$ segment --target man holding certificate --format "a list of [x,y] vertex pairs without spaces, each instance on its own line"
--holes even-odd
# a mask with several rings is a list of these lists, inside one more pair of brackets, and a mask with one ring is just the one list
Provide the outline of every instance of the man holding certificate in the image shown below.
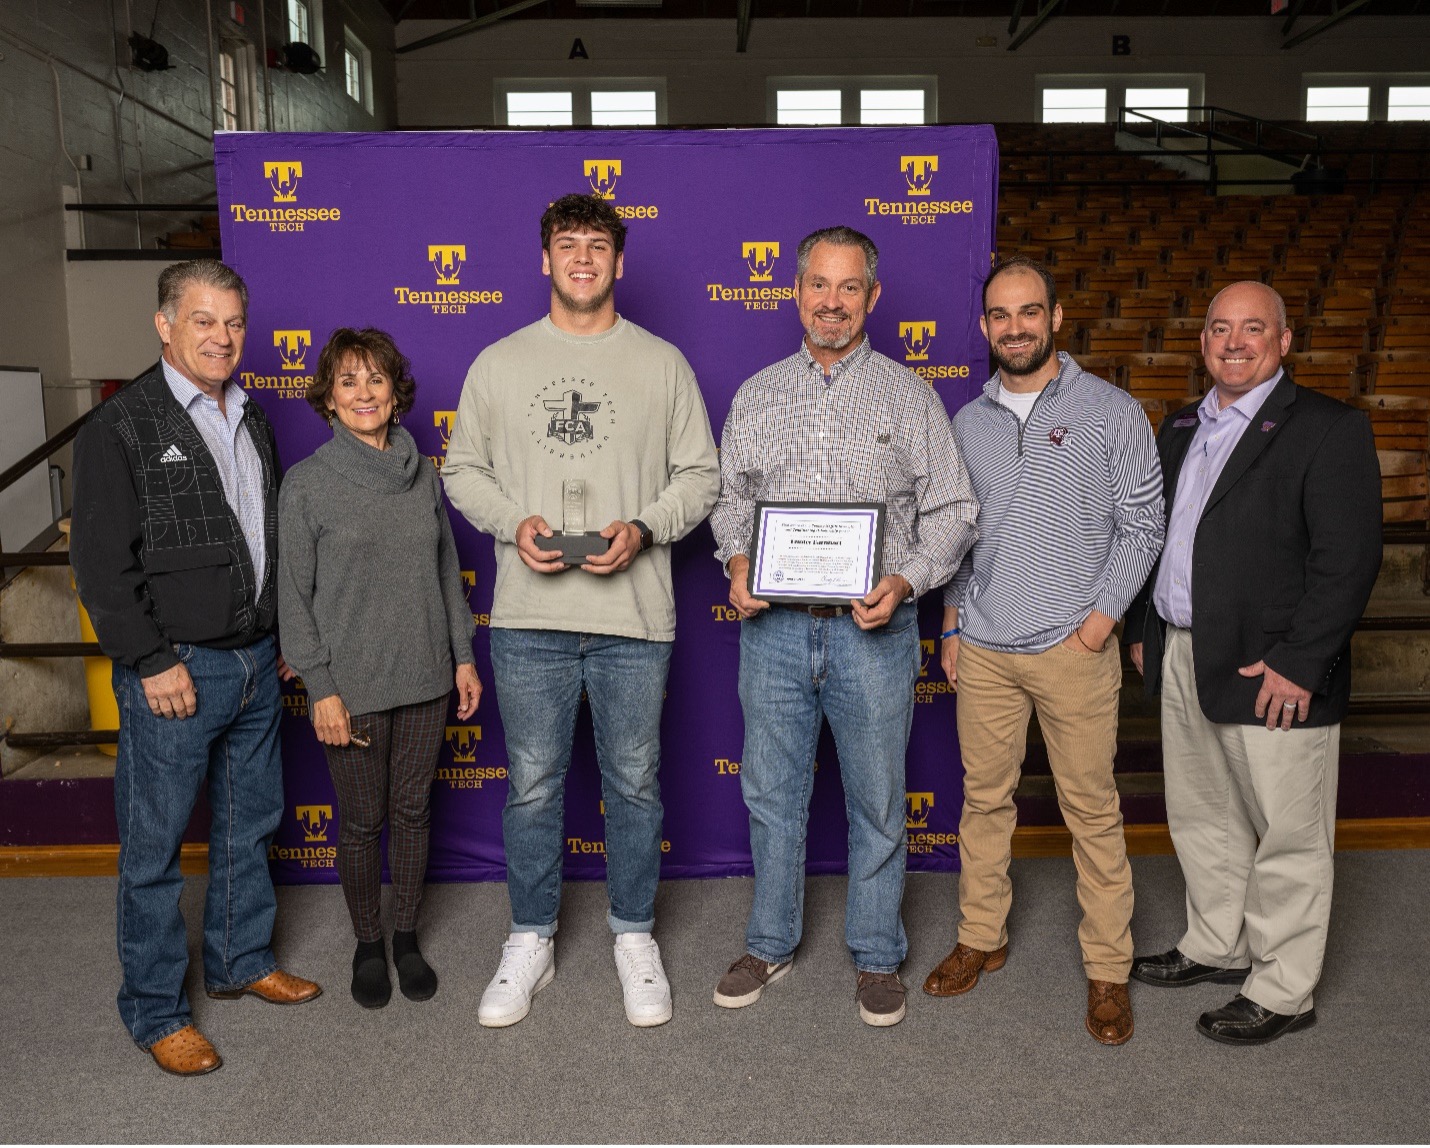
[[874,1026],[896,1025],[905,1015],[904,987],[896,974],[908,948],[900,915],[905,866],[905,760],[920,662],[916,597],[949,579],[974,540],[977,509],[941,399],[919,376],[872,350],[863,326],[879,297],[876,247],[866,236],[847,227],[817,230],[798,245],[796,288],[804,339],[798,351],[742,384],[722,431],[721,496],[710,519],[720,558],[730,578],[730,602],[742,620],[739,689],[746,727],[740,782],[749,813],[755,888],[744,953],[717,984],[714,1003],[730,1009],[751,1004],[789,968],[801,937],[806,829],[817,739],[827,717],[837,745],[850,825],[846,939],[857,970],[856,991],[861,1019]]
[[490,632],[494,682],[509,760],[503,831],[512,922],[499,965],[481,1000],[476,1018],[483,1027],[508,1027],[527,1016],[533,995],[552,980],[561,887],[564,783],[583,691],[590,704],[604,802],[610,924],[627,1020],[641,1028],[671,1020],[673,1003],[652,928],[660,866],[663,813],[659,790],[660,722],[675,625],[669,545],[696,527],[716,500],[718,471],[708,418],[694,374],[680,350],[617,314],[613,291],[623,272],[624,223],[607,200],[574,193],[556,200],[541,217],[542,270],[550,279],[550,314],[482,350],[466,377],[443,471],[446,494],[476,528],[494,536],[497,568]]
[[1017,790],[1031,712],[1037,710],[1064,819],[1073,837],[1078,899],[1083,912],[1079,935],[1088,982],[1086,1028],[1102,1044],[1120,1045],[1132,1037],[1133,1023],[1127,983],[1133,953],[1130,926],[1133,892],[1113,771],[1122,670],[1113,627],[1146,579],[1163,546],[1162,474],[1149,421],[1135,398],[1084,371],[1066,354],[1054,354],[1054,334],[1062,321],[1052,278],[1040,264],[1017,257],[996,268],[984,285],[982,326],[999,371],[955,417],[955,433],[980,503],[978,543],[946,590],[941,662],[950,682],[956,684],[958,733],[964,768],[964,801],[961,819],[958,944],[925,981],[925,993],[956,996],[974,988],[981,972],[999,970],[1008,958],[1009,864]]

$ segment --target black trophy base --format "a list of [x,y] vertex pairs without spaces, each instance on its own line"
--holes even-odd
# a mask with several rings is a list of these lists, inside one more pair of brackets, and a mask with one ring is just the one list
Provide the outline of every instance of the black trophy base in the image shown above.
[[585,563],[588,558],[606,552],[610,546],[610,540],[600,536],[599,532],[564,533],[556,532],[552,537],[542,541],[542,549],[561,551],[561,561],[568,565],[580,565]]

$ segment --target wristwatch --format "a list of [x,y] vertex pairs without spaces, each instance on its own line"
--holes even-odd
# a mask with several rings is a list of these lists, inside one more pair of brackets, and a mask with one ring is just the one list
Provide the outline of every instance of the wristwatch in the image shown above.
[[650,527],[642,521],[638,519],[633,519],[630,524],[634,526],[639,530],[639,549],[642,551],[649,549],[654,545],[653,533]]

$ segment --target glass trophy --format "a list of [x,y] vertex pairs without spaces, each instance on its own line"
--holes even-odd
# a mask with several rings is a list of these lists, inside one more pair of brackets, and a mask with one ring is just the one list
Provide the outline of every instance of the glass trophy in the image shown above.
[[561,561],[568,565],[581,565],[591,556],[605,552],[609,548],[610,540],[601,537],[599,531],[589,531],[586,526],[586,484],[584,479],[565,479],[562,486],[562,529],[545,542],[542,548],[561,551]]

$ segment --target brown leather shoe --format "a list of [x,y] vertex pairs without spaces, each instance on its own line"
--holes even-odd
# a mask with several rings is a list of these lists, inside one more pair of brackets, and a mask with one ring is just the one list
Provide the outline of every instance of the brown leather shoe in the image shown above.
[[1132,1012],[1127,984],[1102,981],[1089,979],[1086,1026],[1090,1034],[1102,1044],[1115,1046],[1124,1044],[1131,1039],[1134,1029]]
[[276,970],[267,976],[240,989],[219,991],[210,990],[206,993],[211,999],[228,1000],[237,999],[246,993],[250,993],[270,1003],[288,1005],[303,1003],[320,995],[322,991],[318,984],[280,970]]
[[923,985],[923,992],[938,997],[946,997],[960,995],[970,991],[978,982],[980,970],[992,972],[1002,968],[1007,960],[1008,948],[1007,944],[991,952],[986,952],[958,943],[952,951],[928,976]]
[[149,1051],[159,1068],[168,1073],[180,1076],[195,1076],[209,1073],[221,1067],[222,1061],[213,1046],[192,1024],[173,1033],[150,1046]]

